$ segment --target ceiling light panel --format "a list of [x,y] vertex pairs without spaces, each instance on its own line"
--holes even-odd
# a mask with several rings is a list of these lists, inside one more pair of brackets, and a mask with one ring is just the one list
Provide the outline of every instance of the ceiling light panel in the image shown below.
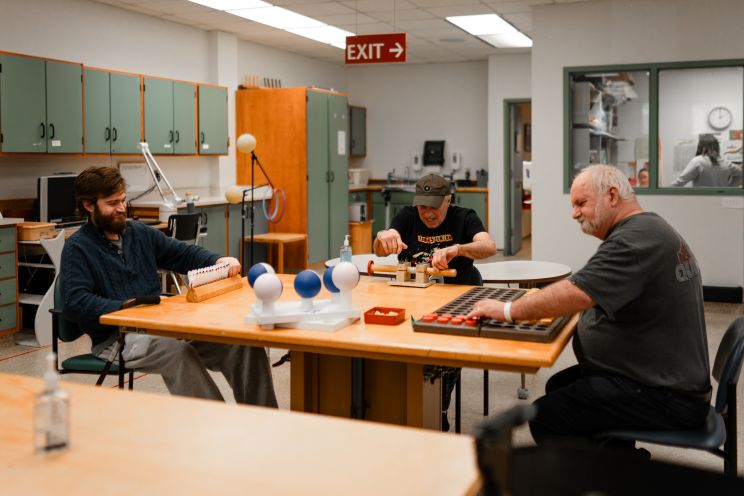
[[274,28],[287,30],[291,29],[315,27],[323,27],[325,24],[319,21],[284,8],[278,7],[268,7],[264,8],[252,8],[237,10],[231,10],[229,12],[240,17],[274,27]]
[[512,33],[505,33],[485,35],[478,36],[483,40],[492,45],[499,48],[512,48],[533,47],[532,39],[519,32],[514,32]]
[[513,26],[496,14],[487,14],[483,15],[457,16],[448,17],[445,19],[471,34],[476,36],[481,35],[507,33],[518,31]]
[[265,7],[269,7],[273,5],[261,0],[188,0],[191,2],[218,10],[230,10]]

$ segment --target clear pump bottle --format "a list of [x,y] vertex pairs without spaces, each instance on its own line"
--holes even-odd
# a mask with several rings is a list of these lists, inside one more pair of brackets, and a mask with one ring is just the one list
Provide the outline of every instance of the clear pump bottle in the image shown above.
[[345,239],[343,244],[340,250],[340,261],[342,262],[346,261],[347,262],[352,262],[352,249],[349,243],[349,235],[345,235]]
[[37,453],[46,453],[66,449],[69,445],[69,395],[67,391],[59,388],[59,375],[56,370],[56,357],[54,353],[49,353],[46,358],[47,369],[44,375],[44,390],[37,395],[35,407],[35,435],[34,440]]

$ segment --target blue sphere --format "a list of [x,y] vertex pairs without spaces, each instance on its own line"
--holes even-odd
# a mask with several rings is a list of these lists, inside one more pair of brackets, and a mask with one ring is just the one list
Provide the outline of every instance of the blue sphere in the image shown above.
[[255,281],[260,275],[267,273],[275,273],[274,269],[268,264],[264,263],[257,263],[252,266],[249,270],[247,275],[249,284],[252,288]]
[[303,298],[313,298],[318,294],[321,288],[321,280],[317,273],[311,270],[305,270],[296,275],[294,282],[294,288],[298,295]]
[[323,282],[327,290],[332,293],[337,293],[341,291],[334,285],[332,278],[333,267],[329,267],[324,270],[323,276]]

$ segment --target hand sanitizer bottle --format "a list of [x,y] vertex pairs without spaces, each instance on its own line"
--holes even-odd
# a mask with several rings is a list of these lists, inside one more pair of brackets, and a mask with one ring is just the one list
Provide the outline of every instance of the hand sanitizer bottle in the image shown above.
[[340,250],[340,261],[342,262],[346,261],[347,262],[352,262],[352,249],[349,243],[349,235],[346,235],[345,238],[344,243]]
[[66,449],[69,444],[69,396],[67,391],[59,388],[59,375],[56,370],[56,358],[54,353],[49,353],[46,358],[47,369],[44,375],[44,390],[37,395],[35,407],[35,444],[36,452],[40,454]]

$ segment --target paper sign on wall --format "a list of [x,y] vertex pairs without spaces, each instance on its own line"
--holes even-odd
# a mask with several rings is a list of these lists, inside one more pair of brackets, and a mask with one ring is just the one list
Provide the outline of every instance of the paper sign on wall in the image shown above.
[[346,154],[346,131],[340,130],[339,129],[337,139],[338,155],[342,156]]

